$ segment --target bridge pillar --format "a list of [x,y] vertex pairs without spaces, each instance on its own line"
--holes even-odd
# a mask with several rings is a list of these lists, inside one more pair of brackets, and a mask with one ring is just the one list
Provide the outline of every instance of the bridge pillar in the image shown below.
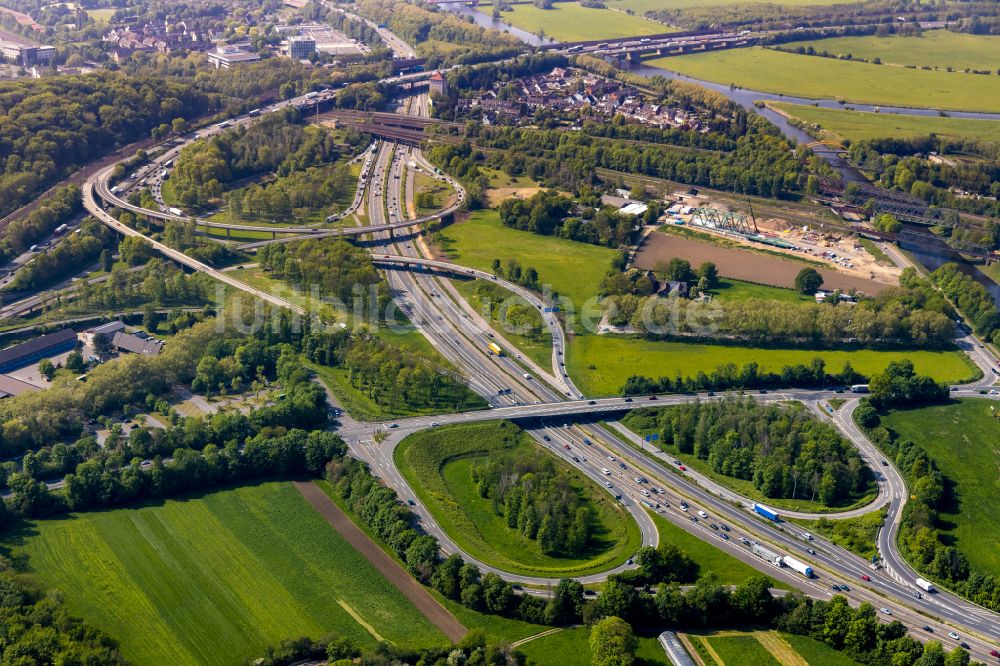
[[227,239],[231,237],[231,228],[227,227],[226,229],[226,233]]
[[277,237],[277,231],[272,231],[272,240],[276,239]]

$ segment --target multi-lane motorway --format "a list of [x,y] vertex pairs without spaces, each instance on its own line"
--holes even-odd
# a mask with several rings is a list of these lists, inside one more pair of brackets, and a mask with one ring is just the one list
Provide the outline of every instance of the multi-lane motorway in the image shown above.
[[[682,472],[670,461],[641,450],[630,433],[599,427],[592,422],[640,406],[678,404],[691,395],[584,400],[563,369],[565,338],[558,318],[532,293],[506,281],[502,285],[540,309],[553,339],[552,368],[540,368],[512,353],[500,356],[488,352],[489,342],[503,339],[452,290],[441,272],[494,281],[492,275],[427,258],[419,234],[400,237],[391,230],[419,227],[423,219],[410,215],[414,193],[411,161],[430,174],[431,170],[418,149],[380,142],[368,156],[366,181],[359,184],[357,200],[365,200],[370,225],[344,229],[368,240],[377,266],[385,268],[395,301],[445,358],[462,370],[472,388],[488,400],[492,410],[401,420],[392,427],[347,421],[340,430],[356,456],[369,462],[373,470],[404,497],[413,498],[413,493],[394,465],[393,450],[404,435],[437,425],[507,418],[518,420],[544,446],[600,484],[608,484],[640,526],[645,544],[655,544],[658,537],[646,510],[654,510],[678,526],[815,597],[829,598],[832,584],[849,584],[851,603],[869,602],[892,611],[882,619],[899,619],[919,638],[933,637],[950,646],[957,643],[946,635],[956,629],[978,659],[986,661],[1000,630],[1000,617],[946,592],[915,598],[914,574],[896,552],[895,537],[907,495],[903,480],[894,466],[882,467],[880,454],[852,423],[853,400],[830,415],[841,430],[862,452],[880,478],[879,500],[864,510],[888,506],[887,526],[879,536],[879,548],[887,568],[872,572],[868,562],[818,537],[808,542],[794,525],[767,523],[748,511],[745,499]],[[109,170],[101,171],[84,184],[84,202],[90,213],[121,234],[143,237],[163,255],[277,306],[302,311],[293,304],[241,282],[230,273],[218,271],[117,222],[99,206],[98,199],[119,205],[108,185]],[[754,557],[741,539],[760,541],[780,551],[806,560],[818,571],[818,578],[808,580],[787,569],[777,569]],[[961,342],[971,358],[984,372],[985,378],[955,395],[978,395],[978,388],[992,384],[995,359],[971,336]],[[800,400],[816,409],[833,394],[822,391],[790,391],[755,395],[762,400]],[[449,552],[459,552],[458,546],[438,527],[433,517],[417,506],[423,525]],[[407,100],[404,111],[426,116],[429,102],[422,94]],[[458,183],[444,177],[456,192],[449,206],[460,207],[465,194]],[[401,55],[413,56],[393,35],[386,40]],[[158,158],[157,168],[179,151],[179,145]],[[706,512],[708,519],[690,520],[698,509]],[[605,578],[609,572],[584,578],[589,583]],[[606,463],[609,455],[621,464],[613,468]],[[274,112],[294,99],[262,111]],[[529,583],[539,579],[505,575]],[[138,208],[138,214],[163,214]],[[246,116],[235,123],[253,122]]]

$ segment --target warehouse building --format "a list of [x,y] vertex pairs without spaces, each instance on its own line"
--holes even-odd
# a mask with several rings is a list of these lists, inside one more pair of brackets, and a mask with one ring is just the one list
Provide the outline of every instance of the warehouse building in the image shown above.
[[0,350],[0,372],[5,372],[26,366],[52,356],[75,349],[77,342],[77,335],[73,330],[67,328],[50,334],[44,335],[29,341]]

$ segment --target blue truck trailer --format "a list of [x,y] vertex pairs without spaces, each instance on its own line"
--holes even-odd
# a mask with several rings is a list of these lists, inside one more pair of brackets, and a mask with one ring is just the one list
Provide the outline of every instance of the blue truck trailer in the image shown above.
[[754,503],[753,508],[754,512],[771,520],[777,522],[780,517],[776,510],[758,503]]

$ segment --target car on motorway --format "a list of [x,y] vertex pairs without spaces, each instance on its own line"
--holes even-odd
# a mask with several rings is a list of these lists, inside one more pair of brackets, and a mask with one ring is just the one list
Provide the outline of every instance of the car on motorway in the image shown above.
[[631,398],[626,398],[625,397],[624,402],[629,403],[633,402],[633,399]]
[[808,548],[807,547],[806,552],[812,555],[816,555],[816,551],[814,549]]
[[879,610],[884,614],[890,616],[893,614],[891,610],[887,607],[883,607]]
[[570,450],[571,448],[569,444],[564,444],[564,448],[567,450]]
[[575,462],[579,463],[580,461],[580,459],[576,456],[572,456],[572,460]]
[[866,574],[863,574],[859,577],[864,581],[871,581],[871,577],[870,576]]
[[640,477],[637,476],[633,478],[636,483],[641,483]]
[[714,523],[710,523],[710,528],[716,531],[720,530],[719,529],[718,526]]
[[609,475],[611,474],[611,470],[607,468],[602,468],[602,473],[605,475]]
[[724,524],[720,524],[720,529],[727,532],[731,530],[730,529],[727,525]]
[[395,429],[399,427],[400,426],[396,423],[391,423],[386,426],[389,429]]
[[639,492],[641,492],[641,494],[649,498],[650,494],[647,490],[643,489]]
[[989,654],[993,657],[1000,658],[1000,652],[995,649],[991,649]]
[[588,405],[596,405],[596,401],[594,400],[589,400],[588,403]]
[[833,584],[830,588],[834,591],[838,591],[838,593],[841,589],[840,585],[836,584]]
[[613,485],[611,482],[605,482],[605,486],[610,489],[614,486]]
[[703,510],[700,510],[696,513],[703,518],[708,518],[708,514]]
[[686,471],[687,468],[683,465],[680,465],[678,469],[681,471]]
[[413,506],[415,506],[416,503],[415,502],[413,499],[409,499],[408,501],[408,505]]
[[436,427],[440,425],[438,422],[434,421],[430,423],[430,427]]
[[676,459],[674,459],[673,462],[676,465],[682,465],[682,463],[680,460]]
[[722,539],[727,541],[731,539],[729,537],[728,535],[724,533],[720,533],[719,536]]
[[657,396],[653,395],[654,396],[649,396],[648,400],[652,401],[656,401],[658,399]]
[[548,442],[552,441],[551,440],[550,436],[546,435],[543,435],[543,441]]
[[957,640],[956,641],[960,639],[959,635],[956,632],[952,631],[947,635],[953,640]]
[[930,626],[925,624],[924,626],[923,624],[922,630],[929,633],[933,633],[934,629]]
[[619,465],[621,469],[625,470],[627,469],[626,465],[622,462],[619,462]]
[[608,455],[608,460],[613,461],[617,460],[616,459],[613,455]]

